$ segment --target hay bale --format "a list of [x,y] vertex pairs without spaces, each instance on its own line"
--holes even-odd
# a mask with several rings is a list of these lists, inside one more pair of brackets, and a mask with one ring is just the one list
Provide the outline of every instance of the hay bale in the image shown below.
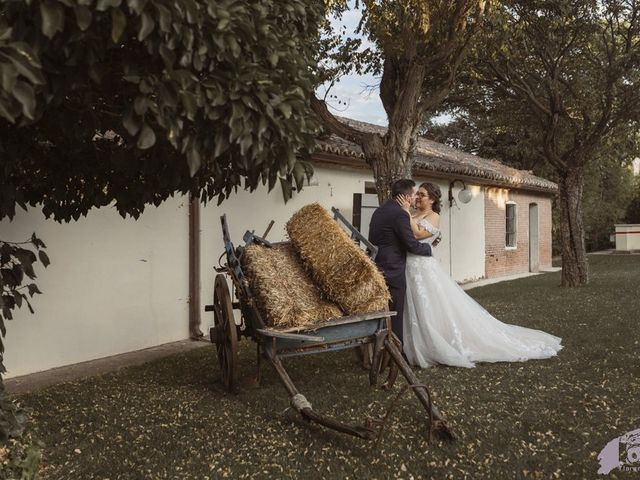
[[287,224],[287,231],[292,244],[316,283],[327,297],[338,305],[349,315],[387,310],[390,296],[383,276],[376,266],[323,207],[316,203],[304,207],[294,214]]
[[251,286],[252,291],[256,298],[258,308],[267,325],[275,328],[296,327],[303,327],[321,321],[343,316],[342,312],[338,306],[323,298],[321,291],[315,286],[312,280],[304,269],[299,258],[291,245],[287,244],[279,245],[270,248],[253,244],[246,249],[243,255],[244,271]]

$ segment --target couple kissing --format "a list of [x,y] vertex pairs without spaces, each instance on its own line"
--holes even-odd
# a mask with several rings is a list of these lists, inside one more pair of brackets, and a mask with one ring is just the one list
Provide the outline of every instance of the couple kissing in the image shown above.
[[402,179],[393,183],[390,198],[374,212],[370,223],[369,240],[379,248],[375,262],[383,273],[391,294],[390,310],[398,313],[392,320],[392,329],[403,345],[404,353],[411,364],[424,368],[437,364],[471,368],[478,362],[522,361],[553,357],[562,347],[560,338],[542,331],[504,323],[494,317],[464,291],[441,266],[433,253],[443,235],[440,230],[441,190],[435,183],[426,182],[417,187],[412,179]]

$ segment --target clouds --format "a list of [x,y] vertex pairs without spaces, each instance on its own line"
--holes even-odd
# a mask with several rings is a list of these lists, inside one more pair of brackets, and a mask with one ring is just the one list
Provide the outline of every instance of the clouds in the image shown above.
[[[327,98],[328,105],[331,112],[337,115],[344,116],[354,119],[385,126],[387,125],[387,118],[378,94],[378,87],[379,79],[369,75],[350,75],[342,77],[341,81],[333,86],[330,91],[330,95],[334,95],[338,98]],[[326,90],[322,87],[317,93],[324,96]],[[376,86],[371,88],[368,86]],[[340,105],[338,101],[342,102]]]
[[[334,114],[380,125],[387,126],[387,117],[379,97],[379,78],[369,75],[362,75],[350,74],[342,77],[331,89],[329,94],[338,98],[327,98],[329,109]],[[361,18],[361,11],[356,9],[349,9],[343,14],[341,19],[333,18],[332,23],[335,30],[340,32],[344,31],[347,36],[356,37],[355,31]],[[362,49],[375,47],[367,38],[359,36],[362,40]],[[321,98],[325,96],[328,85],[324,84],[317,91],[317,95]]]

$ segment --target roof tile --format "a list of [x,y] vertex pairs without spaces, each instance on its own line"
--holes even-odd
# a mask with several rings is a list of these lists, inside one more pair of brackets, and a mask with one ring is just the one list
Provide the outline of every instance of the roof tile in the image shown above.
[[[419,138],[416,147],[414,168],[444,174],[461,175],[495,182],[496,185],[504,185],[519,188],[527,188],[554,193],[558,190],[557,184],[546,179],[533,175],[531,171],[520,170],[507,166],[496,160],[490,160],[423,138]],[[318,140],[319,151],[349,158],[364,159],[364,155],[360,146],[335,135]],[[360,130],[373,133],[385,134],[386,128],[371,124],[341,117],[341,120]]]

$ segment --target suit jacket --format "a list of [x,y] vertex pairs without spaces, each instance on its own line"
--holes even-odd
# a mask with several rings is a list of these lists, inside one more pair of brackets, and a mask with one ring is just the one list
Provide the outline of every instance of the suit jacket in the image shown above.
[[369,240],[379,248],[375,261],[378,266],[382,271],[389,287],[402,288],[406,286],[405,271],[407,251],[417,255],[432,256],[431,245],[421,243],[416,239],[411,228],[410,220],[407,212],[402,209],[395,200],[391,199],[374,211],[370,224],[369,233]]

